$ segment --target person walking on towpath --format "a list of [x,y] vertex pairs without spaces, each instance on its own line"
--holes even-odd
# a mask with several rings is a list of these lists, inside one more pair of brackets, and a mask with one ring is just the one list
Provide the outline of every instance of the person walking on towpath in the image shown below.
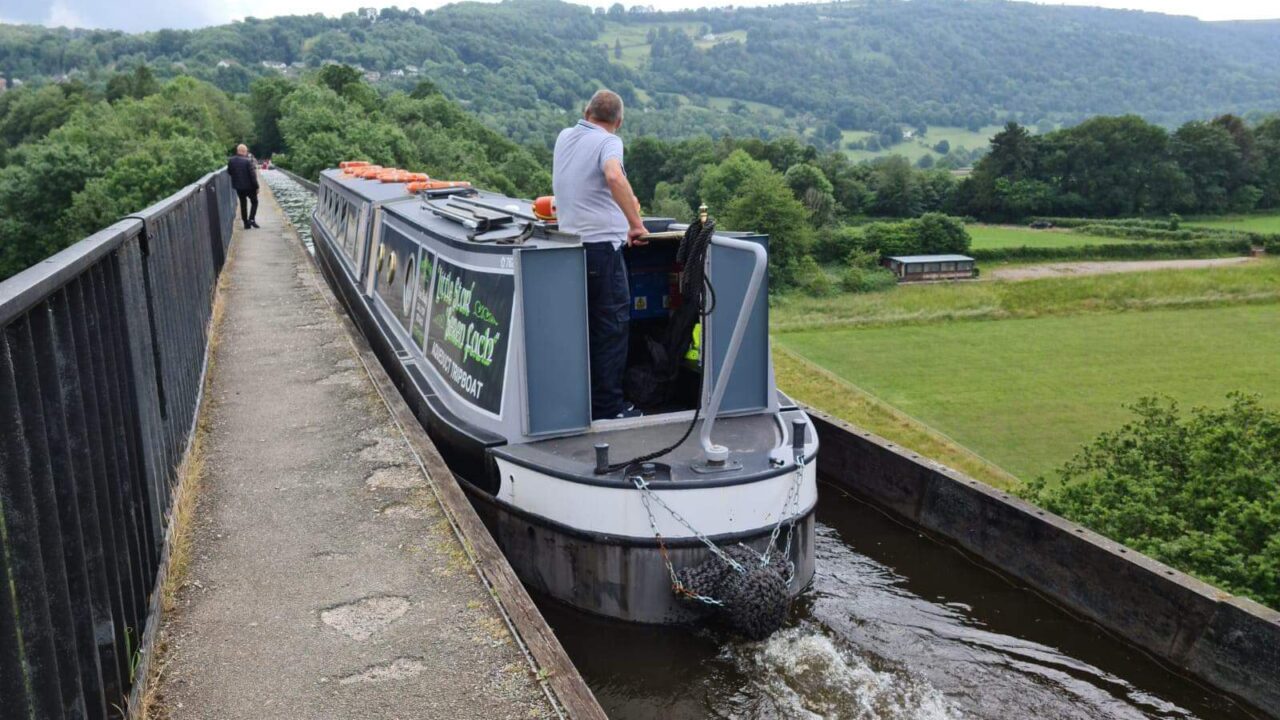
[[631,299],[627,271],[622,251],[623,245],[642,245],[646,231],[639,212],[639,204],[628,181],[623,164],[623,143],[616,134],[623,121],[623,102],[616,93],[603,88],[593,95],[580,121],[560,133],[555,144],[553,164],[553,186],[560,229],[580,236],[586,255],[592,407],[592,419],[633,417],[642,414],[624,398],[623,379],[627,361]]
[[242,220],[245,229],[259,227],[255,219],[258,207],[258,196],[259,186],[256,169],[253,160],[249,157],[247,145],[239,144],[236,149],[236,155],[230,158],[228,162],[228,173],[231,179],[232,186],[238,194]]

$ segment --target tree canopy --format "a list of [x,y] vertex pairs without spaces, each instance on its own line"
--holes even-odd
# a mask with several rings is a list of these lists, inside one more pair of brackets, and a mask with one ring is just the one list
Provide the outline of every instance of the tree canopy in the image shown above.
[[[715,9],[662,13],[638,9],[596,14],[584,6],[551,0],[511,0],[501,3],[455,3],[430,12],[385,8],[372,18],[352,12],[332,19],[318,14],[258,19],[190,31],[167,30],[133,35],[111,31],[0,25],[0,74],[26,80],[70,76],[88,81],[105,72],[148,64],[160,78],[187,73],[233,93],[247,92],[256,78],[334,63],[379,73],[379,84],[408,91],[419,77],[430,77],[444,93],[516,141],[548,143],[600,84],[612,87],[637,111],[627,115],[630,131],[672,139],[699,135],[773,138],[791,132],[825,148],[839,147],[844,129],[869,130],[876,146],[899,143],[904,127],[955,126],[977,128],[1011,119],[1030,126],[1071,125],[1098,114],[1134,113],[1168,126],[1226,111],[1280,111],[1280,33],[1269,23],[1214,22],[1156,14],[1022,3],[925,0]],[[641,46],[623,48],[629,37],[645,37]]]
[[1102,534],[1218,586],[1280,609],[1280,412],[1264,407],[1256,397],[1233,393],[1223,408],[1196,408],[1185,414],[1170,399],[1144,398],[1133,405],[1134,418],[1119,429],[1101,435],[1061,469],[1053,481],[1042,478],[1029,485],[1023,494],[1038,505],[1081,523]]

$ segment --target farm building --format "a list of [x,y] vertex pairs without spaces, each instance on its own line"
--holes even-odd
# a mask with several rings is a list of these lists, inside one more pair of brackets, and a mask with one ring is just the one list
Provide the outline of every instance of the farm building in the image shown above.
[[893,272],[901,282],[959,279],[970,279],[978,276],[975,260],[971,257],[955,254],[936,255],[892,256],[885,258],[882,264]]

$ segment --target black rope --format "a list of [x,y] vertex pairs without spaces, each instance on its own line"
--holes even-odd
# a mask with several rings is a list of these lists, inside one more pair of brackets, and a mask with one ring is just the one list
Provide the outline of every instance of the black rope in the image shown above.
[[[677,252],[677,260],[684,268],[680,286],[681,292],[686,302],[692,301],[696,304],[700,321],[704,320],[714,308],[715,293],[705,269],[706,254],[715,230],[715,221],[709,218],[705,223],[698,219],[689,225]],[[678,441],[659,450],[617,463],[613,463],[596,470],[596,474],[607,474],[640,463],[648,462],[668,454],[683,444],[690,436],[700,417],[702,393],[705,381],[706,371],[705,365],[700,375],[694,416]],[[709,294],[712,300],[712,306],[709,310],[705,303]]]

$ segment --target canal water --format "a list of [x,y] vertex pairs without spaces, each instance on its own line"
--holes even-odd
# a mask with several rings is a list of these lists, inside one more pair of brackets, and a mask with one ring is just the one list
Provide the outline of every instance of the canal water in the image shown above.
[[[1172,672],[1138,650],[1050,604],[1032,592],[828,484],[821,485],[816,534],[817,571],[813,585],[798,599],[787,626],[765,642],[745,642],[713,629],[629,625],[585,614],[546,598],[534,598],[612,720],[969,720],[1042,719],[1047,720],[1250,720],[1254,716],[1227,699]],[[262,173],[283,209],[310,247],[309,218],[315,196],[281,172]]]
[[308,251],[315,253],[311,236],[310,216],[316,202],[316,195],[278,170],[266,170],[260,172],[260,177],[266,182],[286,216],[294,226]]
[[635,626],[586,615],[541,597],[538,604],[612,720],[755,719],[921,720],[1042,718],[1046,720],[1245,719],[1253,717],[1227,699],[1170,672],[1138,650],[1073,617],[1025,589],[829,485],[823,483],[817,517],[817,572],[813,586],[799,599],[787,627],[765,642],[744,642],[713,630]]

